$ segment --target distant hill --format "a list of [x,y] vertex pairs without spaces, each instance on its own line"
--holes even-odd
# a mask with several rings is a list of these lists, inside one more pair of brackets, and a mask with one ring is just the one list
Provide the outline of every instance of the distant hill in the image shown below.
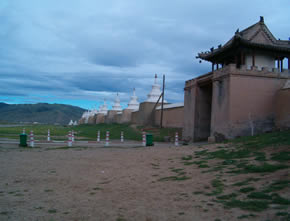
[[82,113],[86,110],[79,107],[69,105],[59,104],[37,103],[39,104],[8,104],[0,102],[0,122],[14,123],[27,122],[31,123],[35,122],[47,124],[52,124],[56,123],[63,124],[68,124],[70,120],[78,120],[82,115]]

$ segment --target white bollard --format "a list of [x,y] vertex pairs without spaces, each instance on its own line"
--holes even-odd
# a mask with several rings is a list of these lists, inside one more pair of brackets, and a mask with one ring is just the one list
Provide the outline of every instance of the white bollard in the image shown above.
[[121,132],[121,143],[125,142],[124,141],[124,134],[122,130]]
[[179,146],[178,133],[179,132],[176,132],[175,137],[175,146]]
[[72,137],[71,135],[72,139],[72,142],[76,142],[75,141],[74,131],[72,129]]
[[25,128],[23,128],[22,133],[23,134],[25,134]]
[[71,147],[72,145],[71,135],[71,131],[69,131],[68,138],[68,146]]
[[33,131],[31,131],[30,134],[30,142],[29,146],[32,147],[34,147],[34,138]]
[[146,132],[142,132],[142,145],[145,146],[146,146]]
[[100,142],[100,131],[98,131],[97,134],[97,142]]
[[51,138],[50,140],[50,130],[48,129],[47,141],[50,142]]
[[106,131],[106,139],[105,146],[109,146],[109,131]]

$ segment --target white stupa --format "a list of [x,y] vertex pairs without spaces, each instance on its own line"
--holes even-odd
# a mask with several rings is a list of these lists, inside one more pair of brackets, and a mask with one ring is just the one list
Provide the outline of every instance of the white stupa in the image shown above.
[[128,107],[125,109],[134,110],[138,110],[139,108],[139,103],[137,99],[139,98],[135,95],[135,87],[133,90],[133,96],[131,96],[131,98],[128,104]]
[[69,124],[67,125],[72,126],[73,124],[73,120],[70,120]]
[[[158,100],[161,94],[162,93],[160,89],[160,85],[158,84],[157,83],[157,74],[155,74],[155,78],[154,83],[152,86],[152,88],[151,92],[147,95],[147,99],[146,102],[152,102],[156,103]],[[162,97],[159,101],[160,102],[162,101]],[[164,103],[166,103],[168,102],[164,100]]]
[[105,100],[104,99],[104,103],[100,108],[99,113],[106,115],[107,115],[108,110],[107,105]]
[[120,104],[120,99],[118,93],[117,94],[117,95],[115,99],[114,106],[113,104],[112,110],[117,111],[122,111],[122,108]]
[[77,121],[75,120],[73,124],[74,126],[78,125]]

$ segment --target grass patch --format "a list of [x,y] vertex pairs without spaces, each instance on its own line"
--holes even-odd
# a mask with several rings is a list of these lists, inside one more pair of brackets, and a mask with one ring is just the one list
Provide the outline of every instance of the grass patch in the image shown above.
[[243,215],[236,217],[239,219],[247,219],[252,217],[253,218],[257,216],[253,214],[249,214],[247,215]]
[[282,162],[289,162],[290,160],[290,151],[281,151],[283,152],[276,153],[272,155],[271,160]]
[[181,158],[181,159],[186,161],[191,160],[194,158],[190,155],[186,156]]
[[277,204],[286,205],[290,205],[290,200],[287,199],[280,196],[279,194],[275,193],[271,195],[272,197],[272,203]]
[[263,192],[267,192],[265,193],[276,191],[281,190],[287,187],[289,187],[290,181],[290,180],[278,180],[280,181],[276,181],[271,184],[267,187],[265,189]]
[[255,149],[260,149],[265,147],[274,146],[279,146],[290,145],[290,132],[289,130],[287,131],[268,133],[266,133],[254,136],[247,136],[238,138],[232,141],[230,141],[234,144],[238,144],[245,147]]
[[49,208],[48,213],[57,213],[57,210],[55,209],[50,209]]
[[231,208],[239,208],[244,210],[255,211],[257,212],[262,211],[268,208],[268,203],[267,201],[253,200],[242,201],[240,200],[232,199],[231,201],[225,202],[224,203],[225,206]]
[[272,198],[273,197],[265,193],[261,192],[254,192],[250,193],[247,197],[249,198],[256,199],[266,199],[271,200]]
[[222,181],[218,179],[215,179],[211,181],[212,188],[213,186],[214,188],[214,189],[211,193],[205,194],[209,196],[215,195],[218,195],[222,193],[224,189],[224,185]]
[[246,165],[244,168],[243,172],[248,173],[259,173],[274,172],[278,170],[288,168],[288,166],[283,164],[271,164],[265,163],[261,165]]
[[232,199],[238,196],[236,193],[233,193],[225,195],[217,196],[217,199],[222,200],[227,200]]
[[242,193],[247,193],[255,190],[255,188],[253,187],[244,187],[246,188],[241,188],[239,191]]
[[186,176],[180,176],[182,177],[176,176],[170,176],[168,177],[164,177],[157,180],[160,181],[182,181],[190,179],[190,177]]
[[245,180],[240,182],[234,183],[233,186],[242,186],[247,185],[251,182],[253,181],[257,181],[261,179],[259,178],[249,178]]

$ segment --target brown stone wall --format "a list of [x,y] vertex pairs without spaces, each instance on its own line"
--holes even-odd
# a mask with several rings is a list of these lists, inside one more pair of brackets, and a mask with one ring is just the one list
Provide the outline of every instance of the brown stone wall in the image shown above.
[[194,122],[195,114],[196,94],[196,79],[194,79],[186,82],[186,86],[184,90],[184,121],[183,135],[183,139],[190,140],[188,139],[192,140],[194,136]]
[[96,115],[89,117],[88,122],[88,124],[95,124],[96,122]]
[[119,113],[115,115],[114,114],[113,123],[117,123],[120,124],[121,122],[122,113]]
[[106,123],[105,122],[105,115],[100,113],[98,114],[97,115],[96,120],[96,124]]
[[132,110],[128,109],[124,109],[122,113],[121,120],[120,118],[120,123],[131,123],[131,120]]
[[275,124],[277,128],[283,129],[290,128],[290,90],[289,88],[287,89],[283,89],[278,92],[275,97]]
[[132,112],[131,115],[131,123],[133,124],[137,124],[138,120],[136,119],[138,119],[139,111],[134,111],[136,112]]
[[142,102],[139,107],[138,116],[136,118],[136,124],[141,125],[153,125],[154,123],[154,113],[152,113],[153,109],[155,105],[155,103],[149,102]]
[[230,81],[230,101],[229,114],[231,127],[228,132],[228,137],[232,138],[231,137],[247,135],[251,135],[251,123],[253,124],[254,134],[273,130],[274,126],[274,112],[275,96],[278,91],[285,84],[285,79],[278,78],[262,77],[252,76],[232,75]]
[[[184,114],[184,107],[175,107],[177,108],[172,108],[164,109],[163,112],[163,127],[168,128],[183,128]],[[160,125],[161,111],[162,110],[156,110],[154,119],[155,121],[155,126],[159,126]]]
[[211,137],[214,137],[220,134],[224,135],[228,134],[230,126],[229,114],[230,96],[230,80],[229,76],[227,76],[222,78],[216,79],[213,80],[212,99],[212,103],[211,124]]
[[114,123],[114,117],[117,113],[118,111],[113,110],[109,110],[105,119],[105,123],[111,124],[109,123]]

